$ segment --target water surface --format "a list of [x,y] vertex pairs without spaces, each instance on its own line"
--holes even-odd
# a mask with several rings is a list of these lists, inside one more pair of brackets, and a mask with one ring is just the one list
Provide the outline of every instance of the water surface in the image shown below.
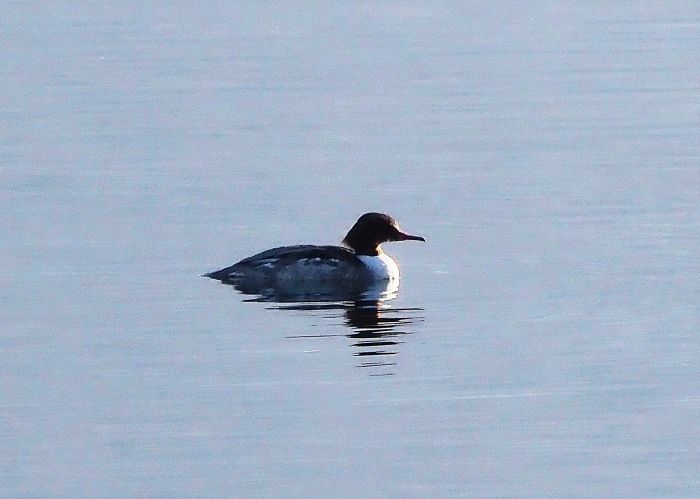
[[[691,3],[601,5],[393,3],[374,5],[273,3],[232,5],[124,2],[120,5],[7,2],[0,15],[3,36],[0,153],[0,259],[0,356],[1,494],[6,496],[463,497],[695,497],[700,495],[699,266],[700,214],[700,9]],[[393,214],[407,231],[426,236],[427,244],[396,243],[385,247],[401,264],[403,278],[394,298],[380,303],[260,301],[199,275],[273,246],[301,243],[336,244],[361,213],[379,210]]]

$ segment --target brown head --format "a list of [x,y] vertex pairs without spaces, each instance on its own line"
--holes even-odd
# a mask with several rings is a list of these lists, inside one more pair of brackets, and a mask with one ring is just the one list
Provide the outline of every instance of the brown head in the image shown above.
[[402,231],[393,217],[385,214],[377,213],[372,213],[363,214],[357,221],[342,241],[345,245],[354,250],[356,254],[375,256],[381,253],[381,249],[379,245],[384,242],[412,240],[425,241],[424,237],[411,235]]

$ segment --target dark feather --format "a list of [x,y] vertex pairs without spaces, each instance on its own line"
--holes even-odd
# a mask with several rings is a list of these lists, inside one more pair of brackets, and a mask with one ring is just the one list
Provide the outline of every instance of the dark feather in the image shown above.
[[223,281],[245,278],[266,279],[274,279],[276,273],[286,266],[302,263],[310,265],[319,264],[334,266],[354,267],[360,269],[364,269],[364,264],[360,261],[352,250],[337,246],[298,245],[274,248],[246,258],[231,266],[205,275],[211,278]]

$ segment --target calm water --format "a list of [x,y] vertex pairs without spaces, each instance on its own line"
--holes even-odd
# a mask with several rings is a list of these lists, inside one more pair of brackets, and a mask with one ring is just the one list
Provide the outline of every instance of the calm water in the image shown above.
[[[2,85],[0,91],[0,383],[0,494],[7,497],[226,497],[696,497],[700,495],[700,215],[700,8],[694,2],[545,4],[364,3],[194,5],[186,2],[81,4],[9,1],[0,12]],[[407,231],[426,236],[427,243],[395,243],[385,249],[400,261],[404,278],[394,299],[376,304],[263,302],[199,275],[274,245],[338,242],[361,212],[391,212]]]

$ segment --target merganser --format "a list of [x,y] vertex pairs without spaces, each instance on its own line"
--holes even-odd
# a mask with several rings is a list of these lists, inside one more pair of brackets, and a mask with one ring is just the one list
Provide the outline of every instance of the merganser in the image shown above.
[[279,283],[290,284],[295,282],[306,283],[312,282],[357,283],[369,283],[385,280],[399,280],[399,269],[397,263],[381,250],[380,244],[385,242],[410,240],[425,241],[424,237],[407,234],[400,229],[395,219],[388,215],[380,213],[366,213],[360,217],[347,234],[341,243],[346,247],[336,246],[298,245],[274,248],[244,259],[229,267],[204,275],[210,278],[232,283],[243,281],[259,283]]

